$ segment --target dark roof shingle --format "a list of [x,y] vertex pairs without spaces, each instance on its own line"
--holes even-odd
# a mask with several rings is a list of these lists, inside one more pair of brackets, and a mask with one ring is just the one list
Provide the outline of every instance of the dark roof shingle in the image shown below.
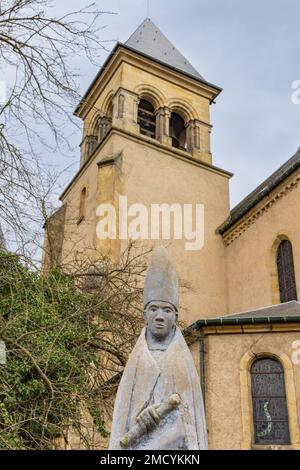
[[231,210],[230,215],[226,221],[218,228],[218,232],[222,235],[258,203],[291,174],[300,167],[300,146],[295,155],[286,162],[244,199],[235,207]]
[[237,325],[242,325],[260,323],[283,323],[300,322],[300,302],[295,301],[279,304],[245,312],[234,314],[226,315],[208,319],[200,319],[188,328],[189,331],[198,330],[202,327],[207,326]]
[[127,41],[125,45],[135,50],[177,69],[182,71],[199,79],[204,80],[202,76],[199,73],[181,53],[173,45],[153,22],[148,18],[143,21],[143,22],[131,36]]

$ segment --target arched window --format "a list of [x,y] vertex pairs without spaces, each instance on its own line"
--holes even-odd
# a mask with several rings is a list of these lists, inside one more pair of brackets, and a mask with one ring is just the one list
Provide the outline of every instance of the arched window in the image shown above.
[[140,126],[140,130],[141,134],[145,135],[152,138],[156,138],[156,122],[155,109],[151,103],[141,98],[138,108],[138,123]]
[[280,299],[281,303],[288,302],[288,301],[297,300],[297,294],[295,274],[293,256],[293,251],[291,242],[288,240],[282,240],[278,248],[277,253],[277,265],[279,285],[280,295]]
[[290,444],[290,439],[288,418],[285,386],[284,371],[280,362],[274,359],[268,358],[262,358],[255,361],[251,368],[251,384],[253,409],[254,439],[254,443],[260,445],[268,445],[273,444],[282,445],[286,445]]
[[82,222],[85,216],[86,208],[86,196],[87,192],[86,187],[84,187],[81,192],[80,197],[79,215],[78,220],[78,224]]
[[169,136],[171,137],[172,141],[172,146],[183,150],[186,150],[187,145],[186,138],[186,132],[185,123],[182,117],[175,113],[172,113],[171,116],[170,121],[170,125]]
[[106,115],[100,117],[97,122],[97,128],[96,132],[97,136],[97,144],[101,143],[102,141],[106,136],[110,130],[112,126],[112,121],[113,107],[112,103],[110,103]]

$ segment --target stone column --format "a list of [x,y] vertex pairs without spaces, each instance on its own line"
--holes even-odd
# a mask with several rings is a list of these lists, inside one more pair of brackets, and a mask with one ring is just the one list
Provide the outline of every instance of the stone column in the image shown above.
[[197,147],[197,131],[196,124],[195,120],[191,120],[186,124],[187,132],[187,151],[192,154]]
[[169,136],[169,127],[171,112],[169,108],[165,107],[162,107],[157,110],[156,115],[156,138],[162,143],[166,145],[171,145],[172,142],[170,137]]
[[99,118],[98,125],[98,136],[97,134],[98,143],[100,143],[105,137],[111,128],[112,124],[112,120],[106,116],[101,116],[103,117]]
[[140,98],[138,96],[134,99],[133,104],[133,120],[134,124],[138,125],[138,107],[140,102]]
[[212,158],[210,150],[210,139],[211,127],[210,125],[198,120],[192,120],[187,123],[187,148],[188,152],[192,154],[196,158],[210,164],[212,163]]
[[200,148],[200,127],[198,121],[195,121],[195,131],[194,129],[195,135],[195,147],[198,151]]
[[118,97],[118,117],[119,119],[123,119],[124,115],[125,105],[125,98],[124,94],[120,93]]
[[81,151],[81,160],[80,162],[81,166],[85,163],[94,151],[96,148],[98,144],[98,139],[95,135],[90,135],[85,137],[85,138],[80,145]]
[[139,127],[137,123],[137,115],[138,99],[139,101],[138,95],[128,90],[120,88],[116,94],[113,99],[114,116],[113,119],[113,126],[117,128],[125,130],[129,132],[135,133],[139,132]]
[[96,136],[92,135],[88,136],[87,137],[87,149],[88,147],[87,154],[87,158],[89,158],[92,154],[96,148],[98,144],[98,140]]
[[99,118],[98,123],[98,142],[101,142],[103,138],[103,121],[104,117],[100,117],[102,118]]

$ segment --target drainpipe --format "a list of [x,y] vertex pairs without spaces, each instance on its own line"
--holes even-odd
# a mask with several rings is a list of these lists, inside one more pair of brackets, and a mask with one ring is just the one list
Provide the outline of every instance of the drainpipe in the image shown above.
[[200,382],[203,398],[204,406],[205,408],[205,337],[203,333],[200,333],[199,338],[199,344],[200,364]]

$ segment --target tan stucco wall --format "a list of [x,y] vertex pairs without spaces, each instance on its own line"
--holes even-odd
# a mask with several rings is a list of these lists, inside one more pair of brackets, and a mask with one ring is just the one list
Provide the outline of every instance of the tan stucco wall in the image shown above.
[[[182,294],[182,316],[186,323],[192,323],[200,317],[216,315],[227,311],[227,304],[224,265],[224,247],[221,237],[214,232],[228,215],[229,209],[228,181],[231,175],[204,165],[211,162],[210,143],[210,102],[216,95],[215,89],[131,52],[119,50],[112,58],[89,92],[88,99],[83,100],[79,114],[84,120],[83,138],[95,133],[94,127],[99,116],[106,113],[109,101],[113,104],[112,126],[113,130],[100,145],[62,196],[62,202],[67,205],[62,259],[65,265],[76,258],[97,256],[100,252],[116,259],[120,249],[125,249],[126,242],[111,241],[99,242],[96,235],[96,209],[100,203],[113,203],[117,208],[119,195],[127,195],[129,204],[141,203],[149,207],[152,203],[181,204],[205,204],[205,244],[203,250],[187,252],[184,248],[185,241],[165,241],[182,281],[191,285]],[[142,96],[152,102],[156,110],[161,109],[181,113],[186,122],[197,122],[201,146],[192,150],[195,162],[188,161],[189,154],[179,156],[171,146],[167,134],[161,137],[161,142],[141,136],[137,122],[137,103]],[[83,187],[87,190],[85,219],[78,224],[80,196]],[[114,164],[98,167],[97,163],[109,157],[115,157],[119,154],[123,156]],[[155,244],[151,241],[144,244],[146,248]],[[197,161],[205,163],[197,166]],[[81,158],[82,166],[85,158]]]
[[[293,186],[291,191],[287,192],[279,198],[266,210],[226,248],[226,269],[229,303],[229,313],[234,313],[280,303],[276,262],[277,237],[286,236],[292,242],[294,258],[296,281],[298,288],[298,299],[300,294],[300,219],[297,215],[300,210],[300,186]],[[289,183],[297,178],[297,173],[295,173],[255,208],[252,213],[258,210],[275,196],[281,193]]]
[[[73,260],[76,254],[84,252],[85,256],[91,256],[93,260],[95,255],[94,250],[97,248],[95,244],[96,232],[96,209],[101,195],[103,202],[111,202],[113,197],[114,179],[114,172],[113,167],[105,167],[99,171],[97,163],[103,158],[114,154],[114,148],[113,141],[108,140],[95,159],[90,160],[78,178],[77,177],[61,201],[67,206],[64,233],[64,238],[62,259],[64,264],[67,264]],[[84,187],[87,189],[85,218],[78,226],[78,223],[81,191]]]
[[[185,245],[187,240],[161,240],[156,243],[167,246],[171,257],[177,268],[180,279],[190,284],[190,289],[183,291],[181,297],[182,315],[185,321],[189,324],[202,317],[214,316],[221,312],[226,312],[226,287],[224,277],[224,248],[221,237],[215,234],[215,230],[228,213],[228,179],[209,170],[182,161],[141,144],[137,144],[121,137],[119,143],[124,155],[122,170],[124,182],[124,192],[128,197],[129,204],[140,202],[150,208],[150,204],[203,204],[205,217],[204,247],[199,251],[187,251]],[[151,245],[156,244],[150,241]]]
[[[242,359],[247,355],[250,361],[253,354],[262,355],[274,355],[284,359],[290,366],[291,370],[286,370],[286,385],[288,400],[288,410],[290,414],[290,432],[293,425],[292,437],[296,435],[298,442],[294,442],[294,446],[299,446],[299,435],[300,415],[300,365],[293,365],[291,359],[293,351],[292,346],[293,342],[300,339],[300,331],[296,332],[288,332],[247,334],[217,334],[207,336],[205,340],[206,344],[205,378],[206,388],[206,411],[210,449],[230,449],[235,450],[251,448],[251,396],[249,380],[246,385],[241,369]],[[293,407],[293,389],[296,390],[296,403]],[[247,386],[248,393],[244,393],[243,386]],[[249,371],[246,375],[249,379]],[[249,369],[252,364],[248,363]],[[248,408],[250,415],[246,412]]]
[[[154,147],[145,140],[136,141],[118,133],[110,137],[106,145],[90,162],[65,196],[62,202],[67,203],[67,211],[63,255],[64,261],[74,256],[75,251],[87,253],[89,247],[93,247],[100,252],[120,249],[119,241],[102,242],[96,239],[96,206],[102,202],[111,202],[118,206],[118,194],[128,197],[128,204],[141,203],[150,209],[150,204],[204,204],[205,230],[204,248],[199,251],[186,251],[185,245],[187,240],[177,240],[141,241],[145,248],[163,243],[168,249],[171,257],[176,266],[180,278],[183,283],[189,283],[189,289],[182,289],[181,304],[181,317],[188,325],[200,318],[215,316],[227,312],[224,255],[225,247],[221,237],[215,233],[216,229],[228,215],[228,177],[208,167],[191,163]],[[85,220],[77,226],[76,219],[79,210],[80,194],[83,187],[87,187],[87,210]],[[115,164],[98,168],[97,163],[110,155],[117,155],[123,153]],[[122,243],[121,249],[125,248],[127,241]]]

